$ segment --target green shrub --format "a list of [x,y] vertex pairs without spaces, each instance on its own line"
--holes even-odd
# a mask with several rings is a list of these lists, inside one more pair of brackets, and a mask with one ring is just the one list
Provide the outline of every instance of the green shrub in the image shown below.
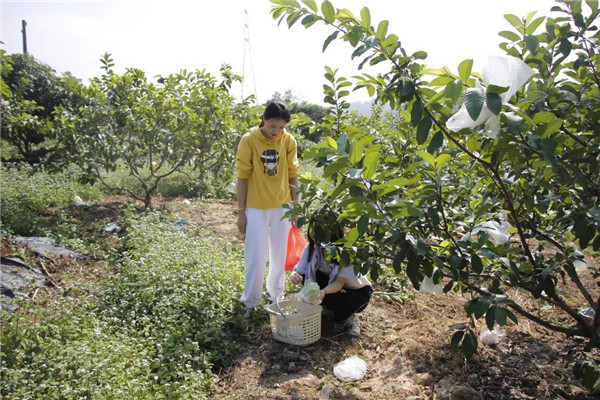
[[239,345],[239,322],[241,308],[238,301],[243,285],[243,274],[241,246],[219,241],[201,229],[178,230],[174,223],[156,212],[143,217],[130,217],[125,224],[127,233],[118,273],[103,284],[100,297],[59,297],[53,305],[41,310],[23,308],[27,311],[18,315],[2,314],[0,397],[7,399],[206,399],[214,376],[211,368],[234,354]]
[[68,170],[58,173],[48,173],[42,168],[38,168],[22,164],[10,165],[5,164],[1,167],[1,183],[0,187],[1,207],[1,226],[3,231],[7,231],[15,234],[27,236],[39,235],[42,233],[36,219],[41,212],[49,207],[64,206],[74,202],[75,194],[85,201],[101,199],[101,191],[96,187],[89,185],[76,183],[72,178],[72,171]]
[[210,353],[212,359],[220,359],[227,356],[235,345],[235,340],[227,326],[234,313],[243,285],[243,271],[241,247],[224,241],[220,243],[208,231],[200,230],[181,231],[173,224],[163,220],[159,213],[152,213],[140,220],[128,225],[128,250],[124,255],[124,265],[104,295],[104,307],[107,315],[137,329],[150,330],[162,344],[165,353],[174,345],[178,346],[191,339],[202,350]]
[[36,323],[27,323],[23,317],[4,314],[2,340],[2,399],[143,399],[166,398],[202,398],[207,389],[208,381],[204,371],[188,369],[185,380],[179,383],[174,393],[189,393],[188,397],[181,395],[171,396],[167,394],[168,386],[162,388],[154,366],[160,362],[152,337],[132,336],[115,328],[113,324],[94,315],[88,305],[80,306],[73,299],[56,306],[63,307],[58,315],[35,315],[43,319]]

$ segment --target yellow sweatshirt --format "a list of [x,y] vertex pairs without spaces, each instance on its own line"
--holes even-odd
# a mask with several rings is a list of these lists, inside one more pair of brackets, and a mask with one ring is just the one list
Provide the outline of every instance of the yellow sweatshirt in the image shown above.
[[297,144],[295,138],[285,130],[272,140],[267,140],[261,132],[259,127],[253,127],[240,140],[237,152],[237,172],[239,178],[248,179],[248,186],[245,207],[264,209],[280,208],[283,204],[292,201],[289,187],[289,179],[298,176],[299,165],[297,155]]

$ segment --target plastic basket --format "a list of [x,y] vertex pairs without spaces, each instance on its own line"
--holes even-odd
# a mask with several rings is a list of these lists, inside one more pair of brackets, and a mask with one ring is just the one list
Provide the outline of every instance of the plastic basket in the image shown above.
[[267,307],[270,317],[271,327],[274,339],[282,342],[300,346],[304,346],[314,343],[320,339],[321,335],[321,317],[322,307],[319,305],[313,305],[297,300],[283,300],[271,304]]

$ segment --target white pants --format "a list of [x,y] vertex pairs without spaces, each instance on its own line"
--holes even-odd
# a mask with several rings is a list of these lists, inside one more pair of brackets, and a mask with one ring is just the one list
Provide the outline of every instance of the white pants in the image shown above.
[[267,256],[269,260],[269,268],[266,285],[270,300],[275,301],[283,292],[285,281],[285,271],[284,267],[287,249],[287,241],[291,222],[286,218],[282,218],[287,210],[283,208],[265,209],[247,208],[245,211],[247,220],[244,251],[245,261],[245,285],[244,292],[240,300],[249,308],[253,308],[262,304],[262,292]]

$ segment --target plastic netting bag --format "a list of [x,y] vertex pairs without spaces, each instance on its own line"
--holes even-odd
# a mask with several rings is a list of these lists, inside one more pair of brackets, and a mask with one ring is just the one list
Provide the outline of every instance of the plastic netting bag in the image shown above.
[[319,300],[320,288],[317,282],[311,281],[306,281],[303,287],[300,292],[295,293],[293,297],[307,303],[315,304],[320,302]]

